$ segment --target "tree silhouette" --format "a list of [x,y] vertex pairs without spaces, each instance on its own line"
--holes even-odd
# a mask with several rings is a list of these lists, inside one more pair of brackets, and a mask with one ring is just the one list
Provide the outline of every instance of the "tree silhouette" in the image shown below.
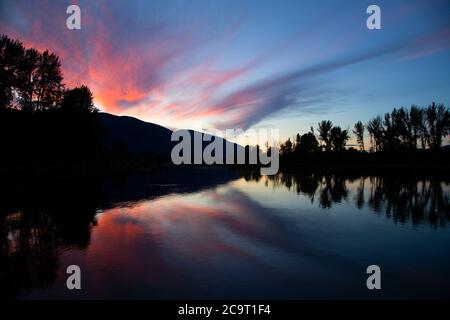
[[362,122],[361,121],[357,121],[359,122],[355,123],[353,132],[355,135],[361,151],[364,151],[364,134],[365,128]]
[[413,105],[410,109],[409,114],[409,118],[410,120],[413,137],[413,143],[415,148],[417,148],[417,140],[420,139],[422,148],[425,149],[426,139],[426,130],[424,122],[424,113],[423,109],[418,108],[417,106]]
[[299,133],[297,133],[295,137],[293,151],[297,153],[299,152],[300,143],[301,141],[301,137]]
[[450,133],[450,111],[441,104],[436,105],[434,101],[425,111],[426,126],[428,131],[427,137],[429,148],[436,149],[440,147],[442,143],[442,138]]
[[334,124],[330,121],[324,120],[319,123],[318,124],[318,130],[320,142],[320,144],[326,151],[330,151],[331,149],[330,137],[332,125]]
[[383,126],[384,127],[383,132],[382,149],[386,151],[392,151],[398,149],[399,144],[400,146],[400,141],[394,126],[390,113],[385,113],[384,115]]
[[300,138],[299,148],[298,149],[300,153],[307,154],[313,154],[318,151],[319,144],[315,136],[312,132],[308,132],[308,133],[302,135]]
[[0,35],[0,69],[1,73],[0,82],[0,108],[6,108],[12,106],[13,100],[13,92],[17,84],[17,75],[20,63],[21,63],[24,52],[24,49],[22,45],[19,41],[14,41],[10,39],[5,35]]
[[293,146],[292,142],[291,141],[289,137],[288,140],[284,143],[281,144],[280,149],[280,153],[283,155],[288,155],[292,154]]
[[412,131],[412,127],[409,112],[404,108],[402,107],[398,109],[394,108],[391,113],[391,117],[393,124],[393,129],[394,134],[398,137],[398,141],[400,142],[400,146],[408,149],[414,147],[413,138],[414,140],[414,135]]
[[61,104],[61,110],[69,112],[77,112],[94,113],[99,110],[94,106],[94,98],[92,93],[88,87],[84,85],[80,86],[82,87],[77,87],[73,89],[67,90],[65,92]]
[[340,151],[344,150],[346,143],[347,142],[349,138],[348,132],[347,130],[343,130],[338,126],[334,126],[330,131],[330,144],[333,150],[337,152]]
[[94,106],[93,95],[87,86],[83,86],[69,90],[64,89],[61,63],[57,55],[48,51],[40,52],[32,48],[24,48],[22,43],[10,39],[6,36],[0,36],[0,148],[3,156],[0,160],[2,165],[26,168],[31,168],[36,165],[48,167],[65,167],[90,168],[99,161],[101,152],[106,155],[101,145],[102,130],[96,114],[97,110]]
[[36,79],[32,79],[36,84],[35,93],[35,109],[42,110],[48,108],[52,108],[57,107],[60,102],[63,95],[64,89],[62,82],[63,78],[61,68],[61,63],[59,59],[55,54],[44,51],[40,56],[38,67],[36,74]]
[[367,126],[367,130],[370,136],[372,146],[372,150],[376,152],[381,151],[383,142],[383,132],[382,121],[380,116],[378,116],[368,121]]
[[409,110],[404,108],[394,108],[392,112],[384,114],[383,121],[379,115],[368,122],[366,127],[369,133],[374,151],[387,151],[389,152],[401,150],[416,149],[418,140],[420,140],[422,148],[437,149],[441,146],[443,138],[450,133],[450,110],[441,104],[435,104],[434,102],[425,109],[421,109],[413,105]]
[[33,80],[38,78],[37,71],[40,57],[39,56],[39,52],[32,48],[26,50],[20,60],[17,72],[16,85],[16,91],[18,95],[18,99],[19,103],[21,109],[27,111],[33,111],[34,108],[33,103],[33,96],[36,91],[38,82]]
[[21,42],[9,39],[5,34],[0,37],[0,69],[3,75],[0,81],[0,106],[4,108],[13,106],[14,94],[17,94],[18,107],[25,111],[40,111],[57,107],[61,100],[63,93],[64,86],[62,83],[63,78],[61,68],[61,63],[57,55],[46,50],[42,54],[33,48],[25,49]]

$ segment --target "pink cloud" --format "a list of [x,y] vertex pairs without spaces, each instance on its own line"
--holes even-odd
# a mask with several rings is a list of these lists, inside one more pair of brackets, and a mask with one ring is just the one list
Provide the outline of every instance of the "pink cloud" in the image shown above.
[[[213,50],[201,51],[208,46],[208,37],[199,37],[200,31],[187,28],[174,32],[170,27],[158,20],[138,21],[134,11],[118,15],[116,11],[124,9],[114,2],[91,2],[82,5],[82,30],[68,30],[65,26],[65,10],[67,3],[61,2],[38,1],[28,2],[17,1],[9,4],[11,16],[8,22],[0,22],[1,29],[11,37],[19,39],[27,46],[41,50],[48,49],[59,55],[62,61],[65,83],[70,87],[86,84],[93,90],[97,104],[105,111],[133,116],[170,127],[191,127],[194,122],[203,123],[207,126],[247,128],[273,113],[293,105],[298,105],[297,99],[300,94],[303,101],[317,101],[322,96],[309,96],[305,91],[303,82],[309,77],[326,73],[353,64],[395,52],[405,55],[404,59],[413,59],[449,49],[449,29],[415,39],[405,39],[393,45],[357,53],[352,49],[352,42],[358,42],[356,36],[336,37],[324,52],[314,53],[314,46],[305,49],[308,57],[315,54],[321,58],[313,67],[306,60],[304,68],[294,68],[280,75],[268,77],[252,83],[248,81],[249,76],[295,42],[292,38],[254,57],[244,60],[232,67],[219,67],[223,53],[232,42],[245,20],[231,26],[221,38],[217,39]],[[307,30],[308,39],[319,38],[325,25],[318,24]]]

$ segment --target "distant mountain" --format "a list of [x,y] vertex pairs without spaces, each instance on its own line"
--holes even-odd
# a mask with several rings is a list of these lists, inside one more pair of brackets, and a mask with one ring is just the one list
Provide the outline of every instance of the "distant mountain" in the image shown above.
[[172,131],[164,127],[151,123],[145,122],[136,118],[125,116],[118,116],[107,113],[99,113],[98,117],[104,128],[104,133],[103,142],[107,147],[120,146],[124,146],[131,152],[135,154],[146,153],[156,154],[165,157],[170,157],[171,147],[171,137]]
[[[169,159],[173,145],[178,142],[171,142],[171,137],[172,131],[164,127],[127,116],[118,116],[107,113],[99,113],[98,117],[103,126],[104,132],[103,142],[106,147],[110,148],[116,146],[125,146],[128,150],[134,154],[147,153],[155,154],[164,158]],[[243,146],[224,140],[224,156],[226,146],[233,145],[236,155],[238,150],[244,150]],[[191,141],[193,141],[193,135],[194,131],[189,130],[191,135]],[[203,148],[211,142],[203,142]],[[220,137],[213,136],[213,140],[217,139],[222,140]],[[191,153],[193,154],[193,148]]]

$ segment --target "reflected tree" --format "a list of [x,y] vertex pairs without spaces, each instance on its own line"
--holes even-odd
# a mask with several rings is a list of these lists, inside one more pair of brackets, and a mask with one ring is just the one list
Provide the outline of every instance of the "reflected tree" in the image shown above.
[[[355,208],[362,209],[367,207],[377,214],[383,213],[388,219],[393,219],[395,223],[405,224],[409,221],[413,224],[426,223],[434,227],[444,227],[450,219],[450,194],[443,189],[444,182],[437,178],[394,177],[390,176],[355,176],[339,174],[303,172],[294,174],[281,173],[275,176],[267,176],[263,177],[254,175],[253,180],[258,181],[262,180],[265,186],[274,188],[285,187],[290,191],[296,192],[300,196],[305,196],[322,208],[330,209],[335,205],[347,200],[351,194]],[[248,175],[247,179],[252,180]]]
[[1,185],[0,190],[3,200],[0,213],[0,295],[4,298],[11,298],[20,297],[28,294],[35,288],[48,288],[54,283],[57,273],[59,256],[61,249],[74,247],[80,249],[86,248],[90,241],[91,227],[95,225],[96,203],[97,194],[95,184],[79,183],[68,184],[66,188],[60,188],[60,184],[42,184],[38,186],[28,186],[24,188],[15,188],[13,184]]

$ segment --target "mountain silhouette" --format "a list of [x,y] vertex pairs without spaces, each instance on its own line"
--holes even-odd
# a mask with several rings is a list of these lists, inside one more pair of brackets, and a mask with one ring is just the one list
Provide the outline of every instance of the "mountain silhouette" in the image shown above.
[[[131,153],[136,154],[140,154],[144,153],[157,155],[165,159],[170,159],[172,147],[179,142],[172,142],[171,139],[172,130],[153,123],[143,121],[133,117],[127,116],[119,116],[102,112],[98,114],[98,118],[103,128],[103,143],[106,148],[125,147]],[[209,141],[203,141],[202,146],[202,151],[209,144],[217,139],[223,143],[223,154],[225,163],[225,154],[226,148],[234,147],[235,157],[235,161],[238,150],[245,152],[245,148],[240,145],[210,134],[202,133],[202,137],[209,136]],[[194,130],[189,130],[192,143],[194,140]],[[193,143],[192,145],[191,153],[193,156]]]
[[127,116],[118,116],[107,113],[99,113],[98,118],[102,125],[103,129],[103,144],[109,148],[120,146],[125,146],[129,152],[136,154],[145,153],[155,154],[164,157],[170,157],[171,147],[171,137],[172,131],[164,127]]

